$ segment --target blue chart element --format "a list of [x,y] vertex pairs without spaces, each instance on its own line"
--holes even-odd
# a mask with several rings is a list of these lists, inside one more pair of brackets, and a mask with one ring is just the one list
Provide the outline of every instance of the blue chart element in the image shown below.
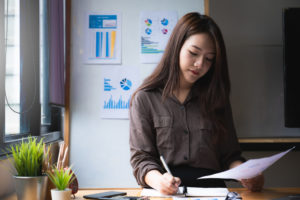
[[131,86],[132,86],[132,82],[129,80],[125,78],[123,79],[122,80],[120,83],[121,88],[124,90],[130,90]]
[[104,91],[110,91],[116,89],[115,87],[114,89],[113,85],[112,87],[109,82],[112,80],[109,79],[104,79]]
[[157,42],[150,41],[147,37],[141,37],[141,50],[142,54],[154,54],[163,53],[164,51],[165,50],[161,50],[153,48],[157,43]]
[[151,26],[152,22],[152,20],[151,19],[147,19],[146,18],[145,23],[147,26]]
[[106,32],[106,57],[109,57],[109,34],[110,33]]
[[165,26],[167,26],[169,22],[167,22],[169,21],[165,18],[161,20],[161,24]]
[[96,57],[100,57],[100,32],[96,32]]
[[145,31],[146,34],[150,35],[152,32],[153,31],[149,28],[146,28]]
[[89,28],[93,29],[106,28],[117,28],[117,15],[89,15]]
[[104,105],[103,108],[106,109],[129,109],[129,106],[130,99],[129,97],[128,101],[126,101],[122,100],[122,96],[121,95],[118,101],[114,101],[112,98],[112,95],[108,101],[104,101]]

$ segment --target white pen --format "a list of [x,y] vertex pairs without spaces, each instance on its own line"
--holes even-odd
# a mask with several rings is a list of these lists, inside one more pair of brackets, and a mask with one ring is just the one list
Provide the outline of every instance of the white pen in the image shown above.
[[[169,168],[162,155],[161,154],[160,159],[166,171],[173,176]],[[186,188],[184,185],[183,194],[185,194],[186,190]],[[177,194],[181,194],[182,192],[181,193],[179,187],[177,193]]]
[[160,159],[163,165],[167,172],[173,176],[165,161],[162,155],[161,154]]

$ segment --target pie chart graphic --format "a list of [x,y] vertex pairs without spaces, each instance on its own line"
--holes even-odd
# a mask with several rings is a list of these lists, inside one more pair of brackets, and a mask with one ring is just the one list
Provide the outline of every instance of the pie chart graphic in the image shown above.
[[132,86],[132,82],[126,78],[122,79],[122,81],[120,83],[121,88],[124,90],[130,90],[130,89]]
[[152,31],[150,28],[146,28],[145,31],[146,34],[149,35],[153,32]]

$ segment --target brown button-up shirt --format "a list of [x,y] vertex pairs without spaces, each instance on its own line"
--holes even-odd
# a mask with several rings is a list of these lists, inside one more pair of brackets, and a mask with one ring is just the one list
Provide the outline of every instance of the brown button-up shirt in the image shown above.
[[130,108],[130,138],[131,164],[133,168],[133,173],[139,185],[143,186],[147,186],[144,179],[147,172],[156,169],[163,173],[165,171],[159,159],[159,155],[163,155],[168,165],[173,166],[186,165],[191,167],[211,169],[218,171],[227,169],[232,162],[238,160],[243,160],[234,128],[230,104],[226,109],[226,120],[229,130],[225,137],[220,140],[214,140],[217,135],[212,133],[212,124],[208,119],[204,118],[201,112],[198,95],[193,87],[191,91],[183,104],[178,101],[175,97],[169,97],[162,103],[162,90],[158,89],[149,91],[142,90],[135,95]]

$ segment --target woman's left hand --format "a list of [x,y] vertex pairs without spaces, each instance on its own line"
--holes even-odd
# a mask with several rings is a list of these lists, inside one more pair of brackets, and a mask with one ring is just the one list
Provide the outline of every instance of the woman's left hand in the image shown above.
[[246,188],[253,192],[258,192],[262,190],[264,183],[264,178],[263,174],[261,174],[253,178],[249,179],[243,179],[241,180],[241,184]]

